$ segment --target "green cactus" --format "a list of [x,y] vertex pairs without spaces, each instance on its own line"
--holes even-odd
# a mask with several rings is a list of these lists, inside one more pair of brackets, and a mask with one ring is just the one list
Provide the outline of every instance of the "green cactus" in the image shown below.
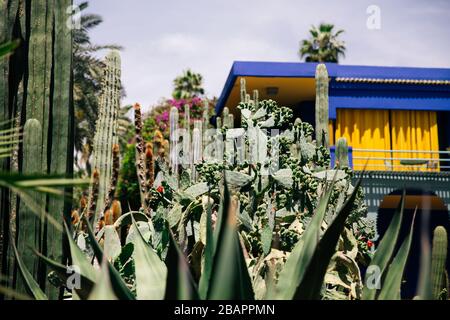
[[203,127],[199,128],[202,134],[202,143],[203,145],[207,145],[208,141],[209,141],[207,133],[207,131],[209,128],[210,115],[209,114],[209,101],[205,99],[203,113],[202,126]]
[[329,79],[327,69],[324,64],[318,64],[316,71],[316,95],[315,118],[316,125],[315,127],[316,137],[316,141],[318,146],[323,146],[327,148],[329,145],[329,135],[328,131],[329,115],[329,104],[328,97],[329,83]]
[[35,119],[39,121],[42,127],[41,141],[43,157],[42,159],[43,163],[47,163],[48,135],[50,120],[51,82],[52,60],[53,59],[52,36],[54,19],[54,1],[31,1],[30,35],[28,59],[28,67],[27,100],[26,113],[27,119]]
[[433,244],[432,252],[431,273],[431,281],[432,283],[433,297],[438,300],[444,288],[444,281],[446,261],[447,257],[448,241],[446,229],[442,226],[438,226],[434,231]]
[[135,146],[136,152],[136,165],[138,180],[141,202],[145,213],[149,214],[149,209],[146,205],[146,201],[148,193],[146,174],[146,165],[145,142],[142,133],[143,125],[142,118],[141,107],[137,102],[134,106],[135,118],[134,116],[135,126],[135,138],[136,142]]
[[185,167],[189,166],[192,162],[191,141],[190,119],[190,110],[189,105],[185,105],[184,108],[184,129],[185,131],[183,135],[183,163],[184,167]]
[[[117,119],[120,106],[121,86],[121,60],[118,51],[111,51],[106,58],[106,66],[104,70],[104,76],[102,82],[102,92],[100,100],[100,108],[96,128],[93,151],[94,155],[93,167],[98,169],[100,177],[99,193],[98,197],[97,210],[103,210],[112,174],[112,159],[113,145],[117,143]],[[95,221],[98,221],[99,215],[97,211]]]
[[348,149],[348,144],[346,138],[340,137],[336,143],[336,149],[335,154],[336,164],[339,169],[346,168],[350,167],[349,166]]
[[[29,207],[21,203],[19,208],[18,217],[17,241],[18,249],[22,254],[25,265],[33,276],[37,279],[39,274],[38,265],[38,258],[32,252],[30,248],[42,251],[41,243],[42,239],[41,226],[41,219],[34,214]],[[43,157],[42,150],[43,152],[42,140],[42,127],[39,121],[35,119],[28,119],[24,127],[23,155],[22,172],[25,174],[41,174],[44,172]],[[41,193],[34,192],[29,195],[37,205],[44,208],[45,198]],[[22,278],[18,277],[17,290],[22,293],[26,293],[26,286]]]
[[172,107],[170,111],[170,164],[171,172],[177,183],[178,183],[179,159],[178,149],[179,137],[179,113],[177,107]]
[[245,103],[247,99],[246,82],[245,78],[241,78],[240,81],[240,95],[241,103]]
[[[51,119],[52,123],[52,136],[50,173],[57,175],[66,175],[73,171],[73,150],[71,138],[71,94],[72,86],[71,82],[72,62],[72,32],[67,23],[69,17],[65,10],[72,4],[72,0],[59,0],[55,2],[55,19],[53,75],[54,79],[53,102]],[[47,256],[52,259],[59,262],[63,262],[63,235],[51,224],[47,224]],[[71,206],[70,201],[63,198],[50,197],[48,213],[54,217],[56,221],[62,221],[61,216],[65,216],[66,221],[70,221]],[[49,283],[46,287],[48,295],[50,299],[57,299],[59,295],[59,290]],[[62,187],[61,191],[69,192]]]

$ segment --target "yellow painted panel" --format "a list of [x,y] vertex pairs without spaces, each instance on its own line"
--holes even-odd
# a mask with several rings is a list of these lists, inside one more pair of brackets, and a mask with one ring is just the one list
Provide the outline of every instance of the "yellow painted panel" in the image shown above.
[[356,170],[363,170],[366,166],[366,170],[389,170],[391,165],[390,161],[382,160],[386,158],[389,159],[389,152],[375,152],[370,150],[390,150],[389,114],[387,110],[369,110],[347,109],[338,109],[337,114],[335,138],[345,137],[348,141],[349,145],[354,148],[353,155],[354,158],[353,163]]
[[[402,110],[400,111],[391,111],[392,148],[396,150],[427,151],[425,152],[397,152],[393,153],[393,157],[399,159],[412,159],[423,160],[424,164],[408,165],[402,164],[402,160],[393,160],[397,171],[439,171],[439,149],[437,123],[437,119],[436,112],[422,111],[408,111]],[[430,153],[430,151],[435,151],[435,153]]]
[[[277,101],[278,104],[290,107],[295,107],[300,101],[314,101],[316,93],[315,78],[300,78],[278,77],[244,77],[246,81],[246,85],[247,93],[251,95],[254,90],[258,90],[259,94],[261,100],[266,99],[271,99]],[[231,92],[225,104],[235,116],[239,117],[240,115],[236,108],[240,101],[240,85],[241,77],[238,77],[235,82]],[[268,88],[277,88],[278,92],[275,94],[268,94]]]

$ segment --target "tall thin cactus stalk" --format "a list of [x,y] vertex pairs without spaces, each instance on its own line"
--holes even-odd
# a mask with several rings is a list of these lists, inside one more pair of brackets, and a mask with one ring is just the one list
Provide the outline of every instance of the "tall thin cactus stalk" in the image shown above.
[[[21,205],[18,212],[17,247],[23,258],[24,264],[32,275],[37,279],[39,278],[39,265],[37,256],[33,254],[30,248],[32,248],[42,252],[42,227],[41,220],[46,219],[43,217],[39,218],[27,205]],[[39,121],[35,119],[29,119],[26,123],[24,129],[23,156],[22,171],[25,174],[42,174],[45,168],[42,161],[43,157],[42,152],[43,147],[41,142],[42,136],[42,127]],[[38,207],[44,208],[45,202],[45,197],[40,193],[35,191],[30,193],[30,197]],[[27,286],[23,281],[22,277],[18,277],[17,282],[17,290],[20,292],[27,292]]]
[[135,115],[135,138],[136,142],[135,146],[136,152],[136,164],[138,180],[141,202],[143,206],[144,211],[148,214],[150,214],[149,209],[146,205],[146,200],[148,191],[147,187],[146,170],[146,157],[145,142],[142,134],[143,126],[141,107],[137,102],[134,107]]
[[186,104],[184,107],[184,120],[185,126],[184,124],[183,145],[183,163],[187,168],[192,163],[191,142],[190,121],[190,110],[189,105]]
[[[73,162],[72,119],[71,115],[73,111],[71,105],[72,85],[71,81],[72,65],[72,31],[67,22],[70,17],[67,13],[67,8],[71,6],[72,0],[59,0],[55,1],[54,20],[54,26],[55,30],[53,48],[54,55],[53,70],[53,101],[51,118],[52,124],[52,136],[50,173],[57,175],[66,175],[70,177],[73,170]],[[46,234],[47,240],[47,256],[52,259],[59,262],[63,262],[63,234],[51,224],[48,224]],[[54,197],[49,197],[48,213],[53,216],[56,221],[62,221],[64,216],[67,222],[70,221],[71,209],[71,203],[67,199]],[[46,288],[47,294],[50,299],[56,299],[61,296],[61,290],[47,282]],[[60,189],[69,195],[70,188]]]
[[[113,144],[117,143],[117,122],[120,105],[121,75],[121,60],[118,51],[111,51],[106,58],[106,65],[102,85],[102,92],[100,100],[100,105],[99,116],[96,127],[96,132],[94,138],[94,157],[93,166],[99,171],[100,179],[99,191],[97,209],[100,210],[104,208],[108,189],[111,180],[112,170],[112,156]],[[99,217],[99,213],[96,214],[95,222]]]
[[348,148],[348,144],[346,138],[340,137],[336,143],[335,158],[337,160],[335,160],[337,167],[341,169],[349,167]]
[[172,107],[170,111],[170,164],[171,172],[176,181],[178,181],[179,159],[178,149],[179,137],[179,113],[177,107]]
[[209,128],[209,105],[209,101],[205,99],[203,111],[202,128],[202,138],[203,142],[202,142],[204,146],[207,145],[208,141],[208,138],[207,131]]
[[448,249],[448,238],[447,233],[445,227],[439,226],[434,230],[433,245],[432,251],[431,274],[431,278],[433,294],[433,298],[438,299],[440,295],[445,287],[445,280],[444,282],[446,268],[446,264]]
[[197,173],[195,165],[197,165],[201,163],[202,159],[202,135],[201,130],[200,131],[201,126],[196,125],[193,131],[193,142],[192,149],[193,153],[192,170],[191,168],[192,174],[192,180],[197,183],[198,177],[198,173]]
[[329,147],[329,134],[328,132],[329,128],[329,102],[328,98],[329,90],[329,78],[327,69],[324,64],[318,64],[316,71],[316,95],[315,118],[315,123],[316,141],[318,146]]

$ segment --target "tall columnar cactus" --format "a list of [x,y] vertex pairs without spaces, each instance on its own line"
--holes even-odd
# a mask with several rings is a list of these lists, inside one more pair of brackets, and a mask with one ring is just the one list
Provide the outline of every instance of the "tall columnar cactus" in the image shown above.
[[135,126],[135,136],[136,144],[135,142],[136,156],[136,164],[138,180],[141,202],[144,206],[144,211],[149,215],[148,207],[145,205],[148,192],[146,174],[146,149],[145,142],[142,134],[143,124],[142,118],[141,107],[137,102],[134,106],[135,118],[134,116]]
[[179,136],[179,113],[177,107],[172,107],[170,111],[170,164],[171,172],[175,179],[178,180],[179,156],[178,150]]
[[[54,57],[53,68],[53,102],[51,118],[52,124],[51,152],[50,173],[57,175],[70,175],[73,171],[73,142],[71,138],[72,134],[72,124],[73,118],[71,104],[72,85],[71,81],[72,65],[72,31],[67,22],[70,17],[66,9],[71,6],[72,0],[59,0],[55,2],[54,19],[54,29],[55,27],[53,50]],[[52,225],[48,223],[47,228],[47,256],[52,259],[59,262],[63,262],[63,234]],[[71,203],[67,199],[54,197],[49,197],[48,213],[54,217],[56,221],[61,221],[63,216],[66,216],[66,221],[70,221]],[[47,293],[50,299],[57,299],[59,295],[59,290],[49,283],[46,286]],[[62,188],[61,190],[67,193],[71,190]]]
[[[41,226],[42,228],[41,220],[25,205],[21,205],[19,209],[18,218],[17,243],[18,249],[22,256],[25,265],[32,275],[37,279],[39,274],[38,265],[38,260],[37,256],[33,254],[30,248],[33,248],[41,252],[42,249],[41,244],[42,239]],[[42,127],[39,121],[35,119],[28,119],[24,128],[23,155],[22,172],[25,174],[43,174],[45,168],[42,159],[43,158],[42,151],[43,147],[41,142],[42,136]],[[43,208],[45,203],[45,198],[41,193],[33,192],[31,197],[35,204]],[[27,287],[20,276],[17,283],[17,290],[22,293],[26,292]]]
[[202,134],[202,144],[205,145],[208,143],[208,138],[207,131],[209,128],[210,117],[209,112],[209,101],[207,100],[204,101],[203,112],[202,126],[203,127],[199,128]]
[[29,48],[28,59],[28,76],[26,106],[27,111],[26,114],[27,119],[35,119],[39,121],[42,127],[41,138],[40,144],[42,145],[42,157],[43,163],[47,163],[48,136],[50,124],[51,83],[53,52],[52,36],[54,20],[54,1],[30,1],[30,8],[31,11]]
[[335,158],[337,167],[341,169],[349,167],[348,148],[348,144],[346,139],[342,137],[341,136],[336,143]]
[[113,144],[117,143],[117,122],[120,105],[121,75],[121,60],[118,51],[111,51],[106,58],[106,66],[104,70],[104,75],[102,83],[102,92],[100,100],[100,104],[99,117],[96,126],[96,132],[94,138],[94,157],[93,166],[98,169],[100,177],[100,182],[97,209],[101,210],[104,206],[112,174],[112,160]]
[[150,204],[152,199],[152,195],[151,190],[154,184],[155,174],[155,162],[153,150],[153,144],[151,143],[146,143],[145,158],[146,180],[146,187],[145,204],[145,208],[150,208]]
[[192,150],[193,154],[192,169],[192,179],[195,183],[198,179],[198,176],[195,165],[200,164],[202,160],[202,137],[201,132],[198,126],[194,128],[193,133],[193,141]]
[[191,144],[190,119],[190,110],[189,105],[185,105],[184,110],[184,122],[183,145],[183,164],[186,165],[190,165],[192,162]]
[[447,255],[448,243],[447,233],[445,228],[439,225],[434,231],[433,244],[432,253],[431,272],[431,276],[433,295],[434,298],[437,299],[444,288],[445,285],[444,282]]
[[329,135],[328,131],[329,119],[329,103],[328,99],[329,85],[329,78],[327,69],[324,64],[318,64],[316,71],[316,97],[315,116],[315,120],[316,124],[315,128],[317,145],[327,147],[329,146]]
[[253,93],[253,102],[256,109],[260,108],[259,107],[259,92],[258,90],[254,90]]
[[241,78],[240,81],[240,95],[241,103],[247,102],[246,101],[247,94],[246,87],[246,82],[245,78]]
[[110,183],[105,203],[105,210],[111,208],[115,195],[118,181],[119,177],[120,167],[120,148],[118,144],[114,144],[113,146],[112,159],[113,166],[112,167],[112,174]]

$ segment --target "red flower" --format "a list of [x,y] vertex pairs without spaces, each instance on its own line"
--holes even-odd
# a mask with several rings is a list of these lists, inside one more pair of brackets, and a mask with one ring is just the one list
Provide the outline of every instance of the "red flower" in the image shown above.
[[369,240],[368,242],[367,240],[367,244],[368,248],[371,248],[373,246],[373,242]]
[[164,187],[163,186],[159,186],[157,189],[157,190],[159,193],[163,193],[164,191]]

